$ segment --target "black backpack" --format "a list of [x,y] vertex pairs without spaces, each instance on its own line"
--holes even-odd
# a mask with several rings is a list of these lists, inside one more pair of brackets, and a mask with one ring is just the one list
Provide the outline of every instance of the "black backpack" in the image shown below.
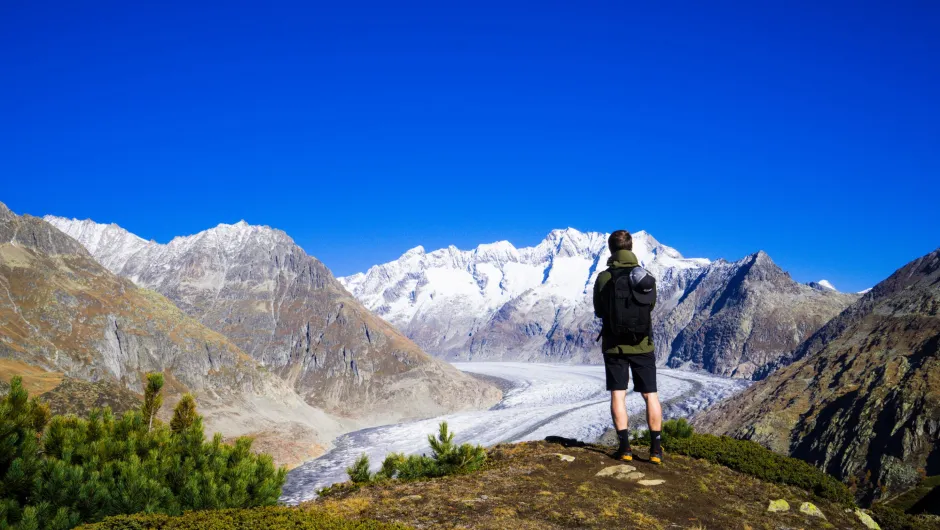
[[632,268],[610,268],[611,278],[605,286],[607,293],[607,314],[604,322],[613,336],[619,338],[623,337],[625,343],[638,343],[641,339],[650,335],[652,331],[652,304],[645,304],[638,301],[634,293],[631,277]]

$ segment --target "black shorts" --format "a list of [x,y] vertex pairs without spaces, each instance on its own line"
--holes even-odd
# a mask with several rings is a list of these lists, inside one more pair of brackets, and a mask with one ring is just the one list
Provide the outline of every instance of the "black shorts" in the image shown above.
[[654,352],[639,354],[604,354],[607,391],[627,390],[630,376],[629,372],[632,371],[634,383],[634,391],[642,393],[652,393],[657,392],[656,377],[656,361]]

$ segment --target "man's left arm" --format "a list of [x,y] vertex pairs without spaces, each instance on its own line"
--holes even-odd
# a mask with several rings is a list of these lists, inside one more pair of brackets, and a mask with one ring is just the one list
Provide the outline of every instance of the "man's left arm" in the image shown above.
[[607,308],[603,298],[603,290],[604,286],[611,277],[609,272],[603,271],[598,276],[594,284],[593,297],[593,303],[595,316],[598,318],[604,318]]

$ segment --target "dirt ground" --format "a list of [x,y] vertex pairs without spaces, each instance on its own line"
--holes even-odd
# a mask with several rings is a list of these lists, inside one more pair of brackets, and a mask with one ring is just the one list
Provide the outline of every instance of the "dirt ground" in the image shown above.
[[[342,515],[405,523],[416,528],[467,529],[603,529],[640,528],[646,530],[678,528],[705,529],[741,529],[864,528],[855,515],[844,508],[796,488],[771,484],[705,461],[668,455],[664,466],[650,464],[642,447],[632,463],[613,461],[602,446],[566,447],[545,442],[500,445],[492,449],[486,469],[474,474],[416,482],[389,481],[356,489],[345,489],[309,504]],[[596,476],[601,470],[620,464],[632,465],[642,476]],[[789,511],[772,513],[767,510],[771,500],[784,499],[789,503]],[[812,502],[826,518],[809,516],[799,511],[803,502]],[[642,485],[638,480],[665,480],[660,485]],[[557,454],[574,457],[573,461],[563,461]]]

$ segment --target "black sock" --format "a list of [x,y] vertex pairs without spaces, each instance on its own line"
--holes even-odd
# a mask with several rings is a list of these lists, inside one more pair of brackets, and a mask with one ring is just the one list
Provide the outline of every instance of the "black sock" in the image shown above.
[[650,449],[651,453],[657,453],[661,452],[661,431],[656,431],[650,430],[650,439],[651,445]]
[[619,441],[619,450],[629,450],[630,446],[629,429],[622,430],[618,430],[617,433]]

